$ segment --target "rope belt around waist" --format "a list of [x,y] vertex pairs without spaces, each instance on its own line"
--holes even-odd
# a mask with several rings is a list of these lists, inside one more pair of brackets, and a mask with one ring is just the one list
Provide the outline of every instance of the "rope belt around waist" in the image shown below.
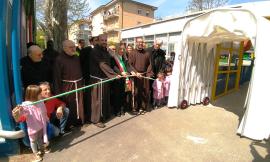
[[[77,90],[73,90],[65,92],[62,93],[57,95],[53,96],[43,99],[33,102],[29,104],[27,104],[24,106],[32,105],[46,101],[56,98],[68,95],[74,93],[79,92],[77,91],[82,91],[82,90],[97,86],[101,84],[107,83],[120,78],[116,77],[114,78],[104,80],[104,79],[100,78],[98,79],[102,80],[102,82],[98,82],[93,84],[87,85],[83,87],[78,88]],[[142,78],[144,78],[150,80],[154,80],[153,78],[147,77],[142,76]],[[128,77],[136,77],[132,75],[128,75]],[[77,82],[81,80],[83,79],[78,79],[78,81]],[[70,82],[69,80],[66,81]],[[75,81],[71,82],[72,83]],[[99,77],[95,77],[97,78]]]
[[[61,80],[64,82],[70,83],[74,83],[75,85],[75,90],[79,89],[78,88],[78,82],[84,79],[82,78],[75,80]],[[79,115],[80,113],[79,106],[78,91],[75,92],[76,96],[76,104],[77,114],[77,118],[78,120],[80,116]]]

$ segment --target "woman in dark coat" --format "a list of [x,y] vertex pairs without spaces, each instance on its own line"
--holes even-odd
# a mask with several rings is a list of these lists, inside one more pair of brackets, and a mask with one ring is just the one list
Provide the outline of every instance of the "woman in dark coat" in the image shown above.
[[[112,86],[112,104],[114,108],[114,111],[115,115],[119,116],[124,115],[124,113],[131,110],[132,99],[132,95],[131,91],[132,85],[131,78],[129,77],[125,77],[114,81],[111,86]],[[124,46],[120,46],[116,51],[112,58],[112,64],[111,62],[112,67],[116,73],[117,72],[120,75],[125,76],[130,75],[130,73],[134,74],[133,69],[129,66],[128,61],[126,56],[125,58],[125,48]]]

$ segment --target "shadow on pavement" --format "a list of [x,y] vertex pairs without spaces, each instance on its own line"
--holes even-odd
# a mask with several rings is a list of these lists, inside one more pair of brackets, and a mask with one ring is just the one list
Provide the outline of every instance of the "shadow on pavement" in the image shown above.
[[9,161],[9,157],[3,156],[4,157],[0,157],[0,162],[8,162]]
[[241,121],[246,109],[245,108],[245,102],[248,89],[249,85],[249,83],[245,83],[244,85],[240,86],[240,88],[239,90],[228,94],[224,96],[217,99],[216,101],[212,102],[213,105],[219,107],[223,108],[227,111],[231,112],[238,116],[239,123],[240,125],[240,121]]
[[107,127],[96,133],[82,139],[76,142],[71,143],[72,141],[78,137],[82,136],[85,132],[83,131],[79,128],[75,130],[74,130],[69,134],[65,136],[61,137],[61,139],[57,138],[53,141],[52,141],[50,145],[51,145],[51,152],[61,151],[62,150],[66,149],[70,147],[72,147],[78,144],[96,136],[119,125],[128,121],[138,116],[133,116],[129,118],[111,126]]
[[65,149],[70,147],[72,141],[77,138],[81,136],[86,132],[82,131],[80,127],[74,127],[72,131],[68,133],[61,137],[57,137],[53,139],[50,143],[51,152],[61,151]]
[[[253,158],[252,162],[269,162],[270,160],[270,145],[269,141],[266,142],[264,141],[260,142],[252,142],[250,145],[250,151],[254,159]],[[264,157],[263,158],[257,150],[256,147],[262,147],[266,149],[267,153],[268,154]]]

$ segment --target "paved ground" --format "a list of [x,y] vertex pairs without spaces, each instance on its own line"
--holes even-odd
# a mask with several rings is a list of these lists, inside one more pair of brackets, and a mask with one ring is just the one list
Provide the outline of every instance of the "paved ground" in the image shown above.
[[[44,162],[127,162],[226,162],[255,162],[270,161],[270,146],[269,142],[255,142],[246,138],[240,138],[236,133],[239,121],[243,113],[243,105],[246,91],[243,88],[241,91],[229,95],[220,99],[211,106],[204,107],[199,105],[192,106],[185,110],[162,108],[143,115],[134,117],[129,115],[119,118],[115,118],[108,122],[106,129],[99,129],[92,125],[87,125],[79,129],[75,130],[70,134],[65,136],[58,140],[52,142],[52,153],[46,154],[44,158]],[[13,162],[18,161],[23,162],[32,157],[30,153],[23,155],[0,159],[0,161],[9,161]]]

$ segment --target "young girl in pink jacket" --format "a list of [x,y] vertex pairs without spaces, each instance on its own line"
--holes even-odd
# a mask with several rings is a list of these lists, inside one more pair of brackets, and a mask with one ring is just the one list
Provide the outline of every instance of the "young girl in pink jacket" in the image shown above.
[[43,143],[48,144],[48,140],[46,130],[46,123],[48,122],[47,111],[46,113],[46,108],[43,102],[32,105],[32,103],[39,100],[41,96],[41,90],[39,86],[33,85],[29,85],[26,90],[25,95],[25,100],[22,104],[22,105],[15,107],[12,112],[13,116],[17,122],[19,122],[26,121],[27,125],[27,131],[29,136],[31,148],[36,157],[34,161],[42,161],[42,156],[44,152],[44,148],[45,150]]
[[169,93],[170,87],[171,78],[172,72],[172,68],[171,67],[167,67],[166,70],[166,76],[164,81],[165,95],[165,103],[167,106]]
[[165,93],[164,89],[165,91],[164,84],[164,73],[160,72],[159,72],[157,76],[157,78],[154,82],[152,86],[153,88],[153,96],[154,102],[153,104],[154,108],[160,107],[163,106],[165,98]]

